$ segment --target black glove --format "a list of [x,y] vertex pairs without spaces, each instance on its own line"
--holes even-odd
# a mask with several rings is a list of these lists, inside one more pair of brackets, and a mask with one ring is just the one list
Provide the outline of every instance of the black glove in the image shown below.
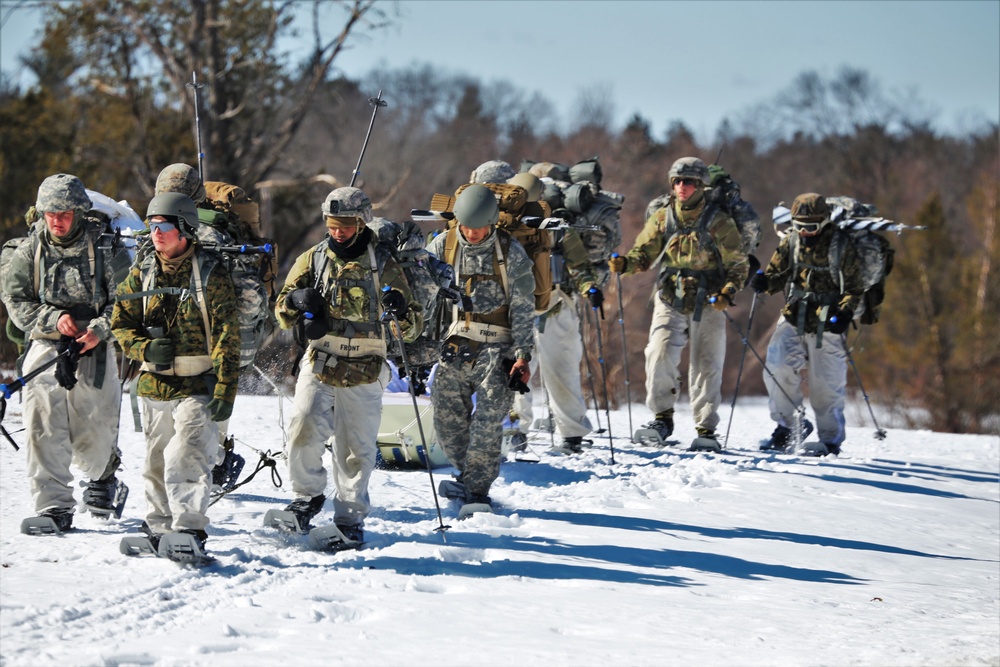
[[56,362],[55,376],[59,385],[68,391],[73,389],[77,381],[76,377],[82,344],[69,337],[63,336],[56,344],[57,353],[61,355]]
[[409,310],[404,296],[397,290],[389,288],[385,288],[381,299],[381,303],[386,313],[390,314],[397,319],[401,320],[405,318]]
[[522,379],[522,375],[519,373],[515,375],[510,375],[515,362],[514,360],[504,358],[501,363],[501,368],[508,379],[507,383],[509,388],[521,394],[529,393],[530,388]]
[[413,367],[409,375],[409,380],[416,396],[422,396],[426,391],[427,387],[427,383],[432,367],[428,366]]
[[590,305],[593,309],[599,309],[602,305],[604,300],[604,296],[602,292],[599,288],[593,287],[588,291],[587,295]]
[[769,286],[769,281],[763,271],[757,271],[750,280],[750,287],[758,294],[766,292]]
[[318,290],[314,288],[299,288],[289,292],[285,300],[295,309],[302,312],[307,312],[317,316],[325,312],[326,308],[326,304],[325,300]]
[[147,345],[144,351],[144,359],[147,361],[156,365],[167,365],[171,363],[175,357],[174,340],[164,337],[154,339]]
[[840,335],[846,332],[854,316],[853,310],[849,309],[838,309],[831,311],[826,327],[829,332]]

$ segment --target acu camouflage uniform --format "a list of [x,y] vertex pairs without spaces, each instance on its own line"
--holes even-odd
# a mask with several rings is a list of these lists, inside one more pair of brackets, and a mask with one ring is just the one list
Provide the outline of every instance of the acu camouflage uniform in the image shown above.
[[840,267],[830,267],[830,247],[839,232],[834,224],[827,224],[808,247],[794,230],[785,236],[774,253],[765,271],[768,293],[786,291],[786,303],[782,312],[783,318],[772,333],[767,352],[768,367],[774,375],[764,373],[772,420],[787,428],[794,428],[795,414],[803,403],[802,372],[808,368],[810,401],[815,414],[817,434],[824,444],[840,446],[845,437],[844,409],[846,400],[847,358],[844,336],[823,332],[820,325],[827,321],[826,313],[841,308],[857,312],[864,290],[863,266],[852,244],[846,244]]
[[[452,465],[459,470],[468,493],[486,495],[499,473],[502,447],[502,422],[510,410],[513,394],[502,366],[503,359],[531,359],[534,309],[534,280],[531,261],[522,247],[505,232],[495,229],[484,239],[473,246],[465,239],[456,227],[432,240],[428,251],[454,265],[459,288],[471,297],[473,310],[467,313],[454,306],[450,319],[450,335],[442,348],[445,356],[457,353],[450,361],[442,360],[436,375],[432,392],[435,432]],[[454,258],[445,257],[449,235],[453,235],[456,250]],[[506,266],[507,288],[501,274]],[[477,334],[489,329],[495,336]],[[472,395],[477,399],[474,413]]]
[[[59,385],[53,373],[42,373],[24,386],[24,422],[27,435],[28,472],[37,513],[53,510],[74,511],[71,460],[89,480],[111,479],[119,465],[118,428],[121,395],[110,323],[117,271],[129,262],[127,253],[113,250],[110,243],[101,239],[101,227],[78,207],[74,224],[67,236],[53,237],[42,218],[8,259],[0,288],[11,322],[26,334],[27,348],[21,361],[21,374],[26,374],[52,360],[58,354],[57,345],[62,335],[55,328],[60,317],[69,312],[80,330],[90,329],[102,342],[79,361],[76,386],[70,391]],[[60,175],[46,179],[39,190],[39,200],[58,198],[49,188],[58,187]],[[51,209],[70,210],[76,208],[71,201]]]
[[[386,361],[388,328],[382,322],[381,287],[387,286],[400,292],[408,304],[408,315],[400,321],[404,343],[412,342],[421,334],[423,319],[421,306],[414,298],[401,269],[386,247],[371,241],[359,258],[347,261],[334,254],[328,237],[296,259],[277,298],[275,311],[280,327],[291,330],[303,316],[287,299],[292,290],[315,287],[320,274],[319,288],[325,300],[329,334],[309,342],[298,371],[286,454],[293,491],[299,499],[311,499],[325,493],[328,477],[323,461],[327,441],[333,436],[334,520],[339,526],[361,526],[371,507],[367,486],[376,461],[378,427],[381,421],[382,394],[389,377]],[[372,234],[365,227],[358,234]]]
[[[136,385],[138,396],[142,398],[143,425],[147,441],[147,457],[143,473],[149,510],[146,521],[153,533],[187,530],[203,530],[210,523],[206,513],[210,501],[211,471],[218,453],[218,428],[205,407],[213,397],[234,404],[238,387],[240,342],[236,300],[231,279],[218,257],[195,242],[189,248],[190,256],[172,273],[165,273],[155,252],[138,261],[120,286],[112,320],[113,330],[127,358],[144,363]],[[149,331],[158,327],[174,342],[175,362],[164,369],[142,361],[152,338]],[[161,293],[143,297],[127,298],[143,291],[164,288],[184,289],[186,294]],[[198,293],[198,279],[191,280],[196,266],[201,276],[203,293]],[[209,327],[207,332],[202,305],[207,311]]]
[[731,286],[734,294],[743,283],[747,273],[747,256],[741,247],[742,239],[736,223],[724,211],[707,203],[703,193],[698,202],[686,210],[674,196],[670,204],[650,216],[627,257],[626,274],[653,268],[659,258],[662,263],[648,343],[645,349],[646,365],[646,405],[656,415],[672,410],[680,390],[679,366],[683,349],[690,340],[689,391],[695,423],[700,435],[713,433],[719,422],[718,407],[721,402],[721,386],[725,352],[725,315],[713,308],[707,308],[708,298]]

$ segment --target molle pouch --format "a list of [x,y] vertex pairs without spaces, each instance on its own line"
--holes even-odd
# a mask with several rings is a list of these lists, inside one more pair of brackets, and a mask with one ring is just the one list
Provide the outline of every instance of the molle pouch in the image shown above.
[[372,356],[350,359],[336,358],[336,363],[332,367],[327,364],[321,377],[325,383],[338,387],[350,387],[369,384],[378,380],[382,367],[385,362],[381,357]]

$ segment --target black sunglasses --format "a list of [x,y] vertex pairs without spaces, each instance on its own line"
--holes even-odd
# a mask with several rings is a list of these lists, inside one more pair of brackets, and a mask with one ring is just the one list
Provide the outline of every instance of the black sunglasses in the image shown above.
[[678,184],[686,186],[697,186],[699,183],[699,181],[691,178],[679,178],[674,180],[674,184],[676,185]]

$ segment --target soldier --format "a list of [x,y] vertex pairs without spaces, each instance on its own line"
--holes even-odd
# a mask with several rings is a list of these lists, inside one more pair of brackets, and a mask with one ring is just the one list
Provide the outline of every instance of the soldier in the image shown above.
[[672,434],[674,407],[680,388],[679,366],[684,346],[690,341],[689,392],[698,437],[692,442],[691,450],[720,451],[715,432],[718,422],[726,339],[724,310],[731,305],[747,274],[747,257],[741,246],[740,231],[732,218],[718,207],[707,203],[705,196],[710,174],[703,160],[687,156],[674,162],[668,174],[672,192],[669,204],[648,218],[632,249],[627,255],[612,258],[608,264],[612,271],[629,274],[650,269],[662,258],[662,263],[648,343],[645,349],[646,402],[655,419],[645,426],[665,441]]
[[[580,366],[584,351],[577,306],[579,295],[586,295],[589,307],[599,308],[603,301],[602,286],[578,231],[570,228],[553,232],[552,259],[555,268],[549,308],[536,319],[533,366],[539,367],[553,417],[555,429],[562,438],[561,444],[554,448],[553,453],[573,454],[582,452],[585,437],[593,430],[582,393]],[[539,201],[545,186],[538,177],[528,172],[522,172],[509,179],[510,183],[526,187],[529,201]],[[524,441],[532,420],[533,408],[529,394],[515,396],[514,409],[520,419],[520,435]],[[601,273],[608,275],[606,264],[601,264]]]
[[146,218],[155,251],[137,259],[127,279],[120,285],[112,319],[113,331],[127,357],[142,363],[136,391],[141,400],[147,452],[143,473],[148,510],[143,527],[155,549],[167,533],[187,533],[203,551],[207,533],[212,469],[218,446],[218,424],[231,416],[238,386],[240,336],[236,299],[231,279],[220,257],[202,247],[196,236],[198,216],[194,200],[177,192],[156,195],[149,203]]
[[89,480],[83,495],[83,506],[96,515],[120,514],[124,488],[114,476],[120,463],[118,427],[121,398],[110,322],[114,299],[116,264],[128,260],[127,253],[116,253],[108,243],[101,243],[101,227],[86,216],[92,204],[81,181],[73,175],[57,174],[46,178],[39,187],[35,209],[44,218],[14,253],[4,274],[2,292],[12,323],[25,332],[28,340],[21,367],[25,375],[63,353],[54,374],[41,373],[24,387],[24,422],[27,433],[28,471],[37,514],[50,518],[60,532],[72,528],[74,507],[71,460]]
[[[778,424],[769,441],[760,449],[783,451],[791,444],[803,400],[801,373],[808,368],[810,397],[820,438],[825,447],[817,455],[838,454],[845,435],[844,413],[847,366],[844,335],[864,292],[863,266],[854,247],[847,242],[839,268],[831,265],[830,249],[837,231],[830,218],[831,210],[825,198],[815,192],[797,196],[791,207],[792,228],[776,249],[765,271],[754,276],[749,284],[758,293],[775,293],[784,289],[787,297],[782,317],[770,339],[767,355],[769,373],[764,374],[771,417]],[[806,419],[799,425],[798,442],[812,431],[812,425]]]
[[[455,267],[456,280],[467,298],[453,306],[432,393],[435,429],[439,440],[452,465],[459,471],[459,483],[465,505],[488,506],[490,486],[499,474],[502,446],[502,420],[511,408],[511,384],[524,385],[530,381],[534,281],[531,263],[522,247],[505,232],[495,227],[500,214],[494,193],[484,185],[469,185],[456,199],[454,210],[456,225],[433,240],[427,250]],[[473,412],[473,393],[477,396]]]
[[332,190],[321,207],[329,236],[297,258],[278,297],[275,310],[281,328],[296,328],[298,341],[307,348],[299,367],[286,454],[295,500],[284,510],[293,514],[299,531],[308,531],[311,519],[324,507],[327,478],[323,458],[327,441],[332,437],[335,494],[333,502],[335,525],[351,543],[363,543],[363,523],[371,508],[368,490],[369,479],[374,468],[382,408],[381,397],[390,375],[386,361],[388,334],[383,324],[383,286],[401,295],[385,303],[402,301],[401,307],[390,306],[403,329],[398,333],[407,343],[416,340],[423,328],[422,308],[414,299],[402,270],[366,224],[372,220],[372,205],[366,194],[358,188],[346,187]]

